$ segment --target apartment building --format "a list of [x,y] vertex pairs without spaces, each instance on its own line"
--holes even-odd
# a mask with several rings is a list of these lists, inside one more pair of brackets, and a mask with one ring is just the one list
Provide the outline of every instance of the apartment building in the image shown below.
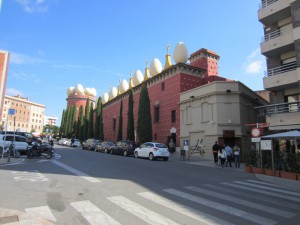
[[[5,95],[2,115],[1,120],[1,124],[5,129],[10,130],[16,130],[28,132],[36,131],[37,132],[43,132],[44,118],[45,107],[44,105],[29,101],[29,98],[24,98],[18,95],[13,97]],[[14,109],[14,115],[9,115],[8,113],[9,109]]]
[[54,116],[44,116],[44,126],[47,125],[53,125],[57,126],[57,123],[58,117]]
[[1,114],[3,110],[3,105],[5,92],[6,88],[6,83],[8,71],[9,66],[10,54],[9,52],[0,50],[0,119],[2,116]]
[[265,116],[270,130],[285,130],[300,129],[300,0],[262,0],[258,13],[258,20],[262,23],[264,31],[264,36],[261,43],[261,52],[266,58],[267,70],[263,79],[264,90],[270,91],[270,105],[256,108],[260,116]]

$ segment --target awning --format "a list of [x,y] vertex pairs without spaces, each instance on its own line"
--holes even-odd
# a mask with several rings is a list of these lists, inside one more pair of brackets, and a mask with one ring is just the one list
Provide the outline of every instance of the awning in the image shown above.
[[281,133],[273,134],[260,137],[262,138],[266,138],[264,139],[273,138],[300,138],[300,131],[296,130],[292,131],[290,131]]

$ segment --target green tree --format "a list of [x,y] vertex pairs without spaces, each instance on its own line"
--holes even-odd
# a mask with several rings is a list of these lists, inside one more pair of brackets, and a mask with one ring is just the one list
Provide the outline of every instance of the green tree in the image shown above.
[[127,117],[128,115],[127,122],[127,140],[135,141],[133,140],[135,140],[134,131],[134,122],[133,105],[133,97],[132,90],[130,90],[129,93],[128,108],[128,112]]
[[102,101],[100,104],[100,112],[98,117],[97,117],[99,121],[99,128],[98,126],[99,132],[99,138],[100,140],[104,140],[103,124],[103,113],[102,109],[103,111],[102,105]]
[[84,140],[83,132],[84,126],[84,121],[83,110],[83,106],[81,105],[79,109],[79,112],[77,124],[77,130],[76,135],[79,140]]
[[137,130],[139,142],[142,143],[149,141],[152,141],[152,121],[151,116],[150,101],[147,86],[147,82],[144,82],[141,87],[139,103],[138,116]]
[[43,127],[43,131],[44,133],[48,132],[54,134],[55,134],[59,133],[60,129],[58,126],[54,125],[51,125],[47,124]]
[[90,106],[90,115],[88,129],[88,138],[90,138],[94,137],[94,116],[93,103],[91,103]]
[[100,134],[99,136],[100,128],[100,117],[102,100],[100,96],[97,101],[96,112],[96,118],[95,127],[94,138],[99,138]]
[[123,125],[123,115],[122,117],[123,109],[123,102],[121,99],[120,108],[119,122],[118,133],[117,139],[118,141],[122,140],[123,136],[123,131],[122,133]]
[[62,117],[61,122],[59,133],[60,133],[60,137],[62,137],[64,132],[65,122],[65,108],[62,113]]
[[83,138],[86,139],[88,138],[89,127],[90,113],[89,115],[90,109],[90,101],[91,100],[87,99],[85,110],[84,121]]

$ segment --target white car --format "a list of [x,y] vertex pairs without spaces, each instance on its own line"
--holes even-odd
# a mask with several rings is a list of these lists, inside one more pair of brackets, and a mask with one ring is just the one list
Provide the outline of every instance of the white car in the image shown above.
[[156,158],[160,158],[166,161],[169,159],[170,154],[167,146],[161,143],[153,142],[145,142],[147,143],[143,143],[140,147],[136,148],[134,152],[134,156],[137,158],[141,157],[142,158],[149,158],[149,160],[155,160]]
[[67,145],[68,144],[68,140],[70,139],[64,138],[63,138],[59,140],[58,143],[60,145]]
[[71,142],[72,142],[72,139],[70,139],[69,141],[68,139],[67,145],[73,147],[81,147],[81,144],[79,139],[73,139],[74,142],[73,142],[73,146]]
[[20,152],[21,153],[26,153],[27,151],[28,146],[27,139],[24,137],[20,135],[8,134],[5,136],[4,134],[0,134],[0,145],[4,150],[5,148],[5,146],[9,146],[13,141],[15,149],[15,150]]

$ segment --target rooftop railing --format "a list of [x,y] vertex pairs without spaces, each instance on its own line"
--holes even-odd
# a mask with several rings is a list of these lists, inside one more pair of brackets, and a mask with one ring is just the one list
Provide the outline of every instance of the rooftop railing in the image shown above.
[[277,30],[269,33],[262,37],[262,42],[268,41],[272,39],[276,38],[285,34],[292,32],[293,28],[292,25],[285,28],[281,29],[279,29]]
[[265,77],[273,76],[276,75],[287,72],[292,71],[297,69],[297,65],[296,61],[294,62],[288,63],[283,65],[279,67],[271,68],[273,69],[268,69],[268,70],[264,72]]
[[300,112],[300,103],[299,101],[297,102],[291,102],[287,103],[275,104],[265,106],[255,107],[258,113],[258,116],[263,116],[277,114],[283,113],[287,113]]
[[259,9],[261,9],[267,7],[267,6],[272,4],[278,1],[279,0],[263,0],[261,4],[259,5]]

